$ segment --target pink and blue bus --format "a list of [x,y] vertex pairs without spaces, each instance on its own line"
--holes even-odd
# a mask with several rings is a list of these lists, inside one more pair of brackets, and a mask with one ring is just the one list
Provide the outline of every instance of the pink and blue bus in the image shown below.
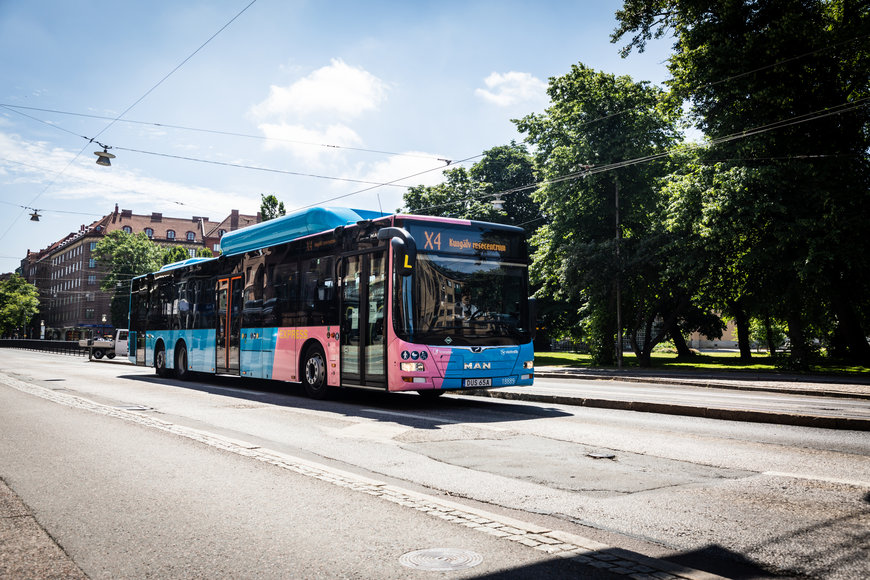
[[215,258],[191,258],[132,280],[130,308],[130,360],[136,364],[155,368],[158,375],[188,379],[193,372],[300,382],[309,396],[322,399],[334,387],[355,387],[385,391],[414,391],[433,397],[453,390],[532,385],[534,373],[532,340],[534,331],[533,301],[528,298],[528,256],[522,228],[476,221],[372,212],[342,208],[312,208],[225,234],[220,243],[221,255]]

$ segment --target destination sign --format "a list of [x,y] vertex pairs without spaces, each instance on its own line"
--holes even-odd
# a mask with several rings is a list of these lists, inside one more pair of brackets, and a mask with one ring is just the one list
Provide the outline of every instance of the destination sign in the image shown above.
[[406,223],[406,228],[416,241],[418,252],[435,252],[470,255],[497,257],[517,256],[521,245],[521,235],[506,231],[472,226],[467,228],[445,225],[434,222]]

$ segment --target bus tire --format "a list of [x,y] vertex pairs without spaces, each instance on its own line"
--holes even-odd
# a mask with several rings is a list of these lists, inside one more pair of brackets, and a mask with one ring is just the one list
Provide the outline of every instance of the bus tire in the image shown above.
[[155,351],[154,359],[154,363],[156,374],[161,377],[167,377],[169,372],[166,366],[166,352],[165,347],[161,342]]
[[323,349],[320,345],[315,343],[308,347],[305,351],[302,361],[300,376],[306,393],[310,398],[322,400],[326,398],[328,393],[328,387],[326,377],[326,363]]
[[180,380],[189,380],[191,377],[191,373],[188,369],[188,355],[186,346],[183,342],[179,342],[176,346],[175,351],[175,361],[174,370],[176,378]]
[[93,357],[98,360],[102,358],[104,354],[103,350],[98,348],[93,350]]
[[441,389],[427,389],[425,390],[418,390],[417,393],[425,399],[432,400],[436,399],[443,395],[445,391]]
[[117,355],[114,352],[110,351],[106,353],[106,357],[111,360],[112,359]]

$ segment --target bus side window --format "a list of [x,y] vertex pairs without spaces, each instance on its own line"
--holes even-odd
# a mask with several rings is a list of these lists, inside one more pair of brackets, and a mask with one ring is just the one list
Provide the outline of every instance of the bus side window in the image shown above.
[[304,276],[302,287],[302,303],[304,310],[303,314],[305,318],[304,324],[313,326],[338,323],[334,277],[333,258],[331,257],[313,258],[302,262],[302,269]]
[[272,285],[275,293],[275,305],[270,315],[274,321],[273,325],[280,326],[292,326],[296,325],[297,297],[297,283],[296,262],[277,264],[274,269],[274,276]]
[[260,263],[255,269],[250,267],[245,270],[247,274],[244,295],[243,326],[247,327],[263,327],[263,267]]

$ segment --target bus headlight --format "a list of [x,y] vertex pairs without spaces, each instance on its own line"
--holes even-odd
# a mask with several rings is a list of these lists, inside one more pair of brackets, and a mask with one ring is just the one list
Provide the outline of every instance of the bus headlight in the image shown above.
[[400,365],[400,370],[403,372],[425,372],[425,367],[424,363],[420,362],[401,362]]
[[534,362],[533,360],[531,361],[525,361],[523,364],[523,368],[526,369],[534,369]]

